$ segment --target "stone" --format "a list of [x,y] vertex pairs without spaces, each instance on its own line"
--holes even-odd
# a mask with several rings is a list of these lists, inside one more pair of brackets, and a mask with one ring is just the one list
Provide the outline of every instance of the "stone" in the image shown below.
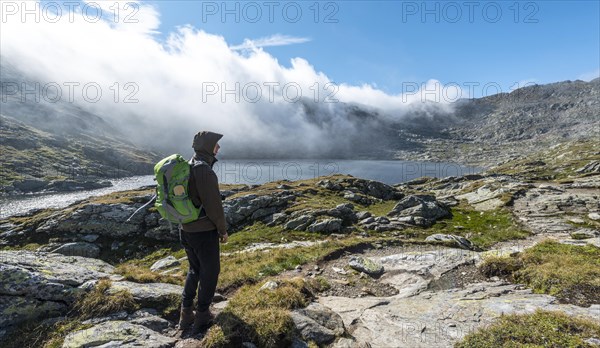
[[342,227],[342,220],[338,218],[331,218],[316,222],[309,226],[308,226],[307,230],[311,232],[331,233],[340,231]]
[[364,219],[359,222],[361,225],[365,225],[370,224],[374,222],[375,222],[375,218],[371,216],[368,217]]
[[295,200],[297,196],[291,191],[286,190],[267,195],[262,195],[250,194],[223,201],[224,210],[229,227],[235,229],[281,211],[287,206],[289,202]]
[[469,284],[463,288],[436,291],[424,291],[412,296],[394,296],[386,298],[369,297],[351,298],[336,296],[319,297],[319,302],[340,315],[346,327],[352,326],[352,337],[358,342],[367,342],[373,347],[409,347],[413,348],[452,347],[469,333],[480,328],[488,327],[502,315],[513,314],[533,313],[536,308],[553,311],[557,310],[571,316],[581,316],[597,322],[600,312],[600,305],[594,304],[587,308],[568,304],[560,304],[553,296],[542,294],[534,294],[531,289],[520,289],[514,284],[502,282]]
[[600,338],[591,337],[583,341],[585,342],[592,346],[595,346],[600,347]]
[[362,205],[371,205],[373,202],[373,200],[364,195],[355,193],[353,192],[346,192],[343,197],[348,200]]
[[68,308],[65,303],[56,301],[46,301],[28,297],[0,295],[0,330],[6,330],[12,327],[17,327],[22,323],[29,321],[39,320],[58,316],[67,312]]
[[577,230],[570,233],[571,238],[579,240],[583,239],[587,239],[594,238],[599,234],[595,230],[584,228]]
[[90,280],[110,277],[114,269],[110,264],[100,260],[75,256],[66,256],[54,253],[19,251],[0,251],[0,291],[0,295],[21,296],[31,297],[42,300],[61,301],[69,302],[74,300],[74,296],[80,291],[77,287]]
[[600,220],[600,213],[592,212],[588,214],[588,218],[592,220],[596,221]]
[[183,287],[178,285],[163,283],[136,283],[128,281],[118,281],[112,283],[110,288],[108,289],[108,293],[114,293],[123,290],[129,291],[132,295],[135,301],[143,307],[160,308],[164,308],[169,305],[171,299],[174,298],[180,297],[183,291]]
[[379,263],[367,258],[360,256],[352,256],[349,261],[348,264],[350,267],[360,272],[363,272],[372,276],[378,276],[384,273],[384,267]]
[[290,230],[304,230],[312,223],[317,219],[314,216],[310,215],[301,215],[299,217],[289,221],[284,225],[284,228]]
[[151,271],[156,271],[165,269],[173,267],[180,265],[180,263],[178,259],[171,255],[155,262],[150,268]]
[[337,337],[345,334],[345,329],[343,321],[341,317],[330,309],[318,303],[313,302],[305,308],[295,310],[291,312],[291,316],[297,329],[304,340],[313,341],[319,345],[329,344]]
[[411,216],[414,223],[425,227],[431,226],[436,221],[441,218],[447,217],[451,215],[449,209],[437,201],[436,201],[435,197],[428,195],[409,195],[397,203],[387,217],[404,217]]
[[371,216],[371,213],[368,211],[361,211],[357,213],[356,212],[356,216],[358,220],[363,220]]
[[279,285],[277,282],[273,281],[267,281],[260,287],[259,291],[268,290],[272,290],[277,289]]
[[56,248],[50,252],[61,254],[67,256],[79,256],[91,258],[97,258],[100,254],[100,249],[97,245],[85,242],[74,242],[64,244],[57,248]]
[[64,348],[95,347],[99,346],[106,347],[123,347],[127,348],[134,347],[163,348],[172,347],[176,342],[175,338],[168,337],[141,325],[123,321],[108,321],[99,324],[88,329],[73,332],[67,335],[62,346]]
[[327,215],[338,218],[340,218],[345,226],[349,226],[358,221],[358,219],[354,211],[354,206],[348,202],[344,204],[339,204],[334,208],[327,211]]
[[337,273],[342,275],[346,275],[347,273],[343,268],[333,267],[332,266],[332,270]]
[[[141,325],[151,330],[162,333],[166,331],[170,326],[169,321],[160,317],[156,315],[139,315],[135,318],[129,321],[133,324]],[[134,312],[134,317],[136,316]]]
[[179,241],[179,235],[178,230],[176,226],[169,227],[168,223],[161,219],[161,223],[159,226],[147,229],[145,233],[144,232],[144,237],[161,241]]
[[477,248],[472,244],[473,243],[464,237],[450,234],[434,234],[427,237],[424,241],[438,241],[449,242],[458,247],[464,249],[470,250],[474,250]]
[[95,234],[88,234],[81,236],[78,238],[86,242],[92,243],[96,241],[99,237],[99,235]]

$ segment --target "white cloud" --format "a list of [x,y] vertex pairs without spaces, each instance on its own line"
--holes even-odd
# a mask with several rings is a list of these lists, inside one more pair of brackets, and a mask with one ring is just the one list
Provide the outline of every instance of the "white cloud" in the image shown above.
[[235,50],[254,49],[264,47],[281,46],[297,44],[304,43],[311,41],[311,38],[299,37],[295,37],[286,35],[277,34],[270,36],[252,40],[247,38],[243,43],[239,45],[231,46],[230,49]]
[[[94,22],[77,12],[72,22],[66,13],[54,24],[46,21],[22,23],[18,15],[8,16],[0,33],[2,59],[41,81],[57,83],[62,86],[70,82],[80,83],[74,90],[76,103],[113,123],[136,142],[184,153],[189,153],[193,134],[203,128],[225,133],[222,154],[246,153],[251,149],[261,152],[267,148],[274,152],[312,154],[335,147],[350,146],[353,132],[364,132],[361,126],[349,122],[342,103],[323,103],[337,98],[340,102],[361,104],[378,111],[385,117],[401,117],[413,108],[431,108],[431,104],[423,104],[422,100],[430,100],[435,93],[445,93],[449,90],[433,80],[407,93],[390,95],[369,85],[358,86],[333,84],[326,74],[318,71],[305,59],[293,58],[288,69],[260,47],[307,42],[306,38],[276,35],[231,47],[223,38],[186,25],[169,34],[165,42],[159,41],[155,34],[160,22],[156,8],[136,2],[136,12],[126,21],[122,10],[118,22],[105,19]],[[97,103],[86,100],[82,94],[85,84],[98,84],[103,95]],[[319,102],[313,114],[307,112],[304,104],[292,102],[298,94],[305,98]],[[441,97],[438,110],[448,111],[447,99]],[[244,45],[254,48],[244,54],[238,51]],[[64,100],[68,96],[66,87],[63,91]]]

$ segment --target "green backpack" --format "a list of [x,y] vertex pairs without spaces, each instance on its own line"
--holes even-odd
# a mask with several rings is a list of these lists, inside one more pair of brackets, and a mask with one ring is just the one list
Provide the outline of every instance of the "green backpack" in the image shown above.
[[[155,165],[154,170],[155,179],[157,183],[157,198],[155,204],[156,208],[162,217],[171,223],[175,223],[179,224],[192,222],[198,219],[202,208],[196,208],[193,203],[189,195],[188,186],[192,165],[181,156],[182,155],[174,154],[163,159]],[[204,162],[195,162],[201,164]]]

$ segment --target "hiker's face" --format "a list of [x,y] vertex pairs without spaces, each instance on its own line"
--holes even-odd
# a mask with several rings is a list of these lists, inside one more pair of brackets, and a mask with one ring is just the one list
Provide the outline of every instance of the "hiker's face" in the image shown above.
[[220,148],[220,146],[217,142],[217,145],[216,143],[213,151],[213,152],[215,156],[218,152]]

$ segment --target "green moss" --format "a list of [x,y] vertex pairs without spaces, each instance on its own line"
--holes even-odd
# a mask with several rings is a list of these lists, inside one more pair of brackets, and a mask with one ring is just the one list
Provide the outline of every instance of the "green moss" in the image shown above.
[[540,348],[549,347],[592,347],[583,340],[593,337],[600,338],[600,325],[589,320],[581,318],[571,317],[561,312],[555,311],[545,311],[537,309],[533,314],[514,314],[502,316],[493,324],[468,335],[460,342],[455,344],[455,348],[482,348],[495,347],[499,348],[520,347]]

